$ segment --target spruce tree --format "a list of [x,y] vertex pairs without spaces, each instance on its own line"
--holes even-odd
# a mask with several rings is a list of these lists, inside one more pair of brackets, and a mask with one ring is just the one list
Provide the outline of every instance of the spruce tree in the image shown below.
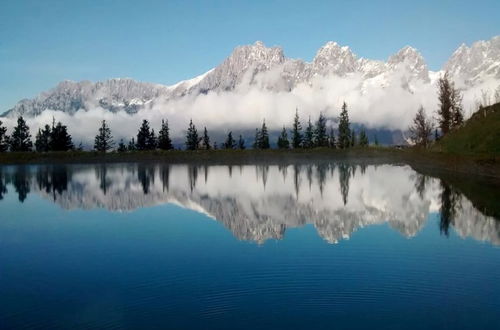
[[328,145],[328,139],[326,127],[326,118],[321,112],[316,123],[316,126],[314,132],[314,145],[317,147],[327,147]]
[[137,135],[137,139],[136,146],[137,150],[148,150],[150,141],[151,133],[149,123],[147,120],[143,120],[143,121],[138,131]]
[[257,149],[261,148],[259,146],[260,136],[260,132],[258,128],[256,128],[255,132],[255,136],[253,145],[253,149]]
[[369,142],[368,138],[366,134],[366,132],[364,128],[362,128],[359,134],[359,144],[361,147],[365,147],[368,146]]
[[9,139],[7,133],[7,128],[1,125],[3,124],[1,120],[0,122],[0,152],[5,152],[8,150],[9,146]]
[[279,136],[277,141],[277,145],[279,149],[288,149],[290,144],[289,142],[286,128],[283,125],[283,128]]
[[43,129],[39,129],[37,134],[35,138],[35,150],[38,152],[46,152],[50,151],[51,147],[51,128],[49,125],[45,125]]
[[156,136],[154,129],[151,129],[150,133],[146,141],[147,150],[155,150],[157,147],[158,142]]
[[236,142],[233,137],[232,135],[232,131],[231,130],[228,134],[226,139],[223,145],[223,148],[226,149],[234,149],[236,146]]
[[9,140],[10,144],[10,150],[15,152],[18,151],[31,151],[32,147],[31,134],[30,136],[29,128],[26,123],[23,117],[21,115],[17,121],[17,125],[14,129],[12,134]]
[[169,131],[168,120],[166,121],[162,119],[161,130],[160,128],[158,139],[158,148],[162,150],[169,150],[173,149],[172,141],[171,140],[169,135]]
[[345,101],[342,106],[342,110],[339,118],[338,137],[338,144],[339,148],[343,149],[348,148],[351,144],[351,135],[349,119],[347,107],[347,105]]
[[357,145],[356,135],[354,130],[355,129],[351,130],[350,146],[353,147]]
[[101,127],[99,128],[98,133],[95,138],[94,148],[95,150],[100,152],[104,152],[104,153],[113,148],[114,143],[113,138],[111,134],[111,130],[108,125],[107,125],[105,120],[103,120],[102,123]]
[[332,128],[331,126],[328,140],[329,144],[329,147],[335,149],[336,147],[336,143],[334,131],[333,126]]
[[300,122],[298,113],[298,109],[296,109],[296,113],[294,119],[292,129],[292,147],[295,149],[300,148],[302,145],[302,141],[303,139],[301,131],[302,131],[302,127]]
[[193,123],[191,118],[188,128],[186,136],[186,149],[189,150],[197,150],[199,144],[201,140],[198,135],[198,133],[196,127]]
[[204,127],[204,131],[202,141],[202,145],[203,149],[208,150],[210,150],[211,149],[210,140],[206,127]]
[[311,122],[311,120],[309,116],[308,125],[307,127],[306,127],[303,139],[302,146],[305,148],[310,148],[314,147],[314,128]]
[[377,135],[375,133],[374,138],[374,145],[377,146],[379,145],[379,143]]
[[118,152],[122,153],[127,151],[127,148],[123,140],[124,139],[120,139],[120,140],[117,150]]
[[74,147],[71,136],[67,131],[67,127],[60,122],[58,122],[55,126],[53,122],[52,130],[50,136],[50,151],[67,151],[73,149]]
[[132,137],[128,144],[128,148],[127,146],[128,151],[136,151],[137,149],[135,139],[136,138]]
[[261,149],[269,149],[270,147],[268,130],[264,120],[260,131],[259,138],[259,146],[257,146]]
[[243,135],[239,135],[238,144],[238,149],[243,150],[247,147],[245,147],[245,142],[242,136]]

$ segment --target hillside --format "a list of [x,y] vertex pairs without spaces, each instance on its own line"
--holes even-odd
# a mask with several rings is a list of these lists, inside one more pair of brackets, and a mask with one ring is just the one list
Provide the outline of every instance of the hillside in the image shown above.
[[471,116],[461,128],[449,134],[440,141],[433,149],[437,151],[459,154],[487,154],[496,156],[500,155],[500,103],[498,103],[479,110]]

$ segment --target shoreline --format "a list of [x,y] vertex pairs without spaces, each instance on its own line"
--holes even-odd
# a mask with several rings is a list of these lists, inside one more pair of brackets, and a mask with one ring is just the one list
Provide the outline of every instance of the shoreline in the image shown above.
[[90,151],[52,152],[47,153],[25,152],[16,152],[0,153],[0,166],[5,165],[80,164],[147,162],[179,164],[222,165],[266,164],[271,165],[300,164],[314,162],[353,161],[360,163],[373,164],[396,163],[408,165],[420,172],[449,173],[466,174],[493,179],[500,184],[500,156],[486,155],[461,155],[413,149],[399,149],[384,147],[369,147],[367,148],[356,148],[343,150],[326,148],[287,150],[272,149],[266,150],[207,150],[189,151],[174,150],[168,151],[140,151],[119,153],[114,151],[106,154]]

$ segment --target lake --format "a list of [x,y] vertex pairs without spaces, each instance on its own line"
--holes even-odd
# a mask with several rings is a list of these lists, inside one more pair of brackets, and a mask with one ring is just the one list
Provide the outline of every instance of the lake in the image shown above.
[[482,193],[480,184],[466,196],[463,189],[443,179],[419,174],[408,166],[321,162],[283,166],[212,166],[145,164],[0,166],[0,328],[118,328],[285,329],[334,328],[357,329],[375,328],[394,329],[477,329],[496,328],[500,323],[500,223],[498,209],[484,208],[483,199],[500,201],[500,189]]

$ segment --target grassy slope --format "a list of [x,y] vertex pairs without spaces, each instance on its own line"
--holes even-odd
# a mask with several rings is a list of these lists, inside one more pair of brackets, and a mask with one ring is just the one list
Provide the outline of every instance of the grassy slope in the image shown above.
[[494,104],[474,113],[470,119],[466,121],[465,125],[459,129],[449,134],[440,141],[437,145],[433,147],[433,151],[439,151],[456,154],[473,155],[483,155],[500,156],[500,103]]

